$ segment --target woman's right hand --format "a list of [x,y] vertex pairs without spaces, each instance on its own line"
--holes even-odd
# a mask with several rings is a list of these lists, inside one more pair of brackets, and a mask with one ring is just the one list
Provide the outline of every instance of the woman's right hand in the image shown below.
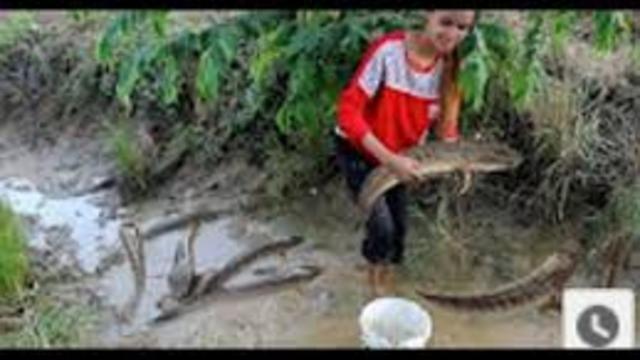
[[398,176],[403,183],[412,183],[416,182],[420,179],[419,168],[420,166],[419,162],[412,158],[405,156],[396,154],[392,156],[390,160],[387,162],[387,166]]
[[417,182],[420,178],[418,170],[420,166],[417,161],[409,157],[392,152],[373,135],[373,133],[369,132],[364,137],[362,141],[365,148],[379,160],[381,164],[389,167],[393,173],[397,175],[403,183],[408,183]]

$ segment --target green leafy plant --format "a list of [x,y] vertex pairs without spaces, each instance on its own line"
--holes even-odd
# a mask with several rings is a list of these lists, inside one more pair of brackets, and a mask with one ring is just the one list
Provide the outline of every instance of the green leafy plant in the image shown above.
[[595,29],[594,35],[595,39],[595,46],[598,51],[602,53],[608,53],[614,48],[625,33],[623,30],[630,31],[629,20],[625,13],[621,12],[607,11],[596,11],[593,18]]
[[[587,15],[572,11],[532,11],[527,13],[525,20],[526,26],[520,37],[506,25],[492,20],[480,22],[473,34],[469,36],[463,45],[465,62],[460,79],[466,95],[466,102],[474,112],[480,111],[485,102],[485,86],[492,86],[496,83],[487,80],[495,78],[509,79],[506,86],[513,102],[520,111],[525,110],[531,105],[534,97],[544,90],[544,84],[548,75],[543,64],[550,48],[556,51],[565,46],[574,29],[584,21]],[[593,14],[593,36],[595,47],[602,53],[610,53],[622,40],[627,39],[631,29],[628,25],[629,14],[621,11],[598,11]]]
[[19,11],[10,14],[0,22],[0,50],[4,52],[5,51],[16,44],[22,39],[31,31],[36,29],[37,27],[33,13]]
[[10,206],[0,200],[0,297],[10,297],[19,293],[23,287],[29,270],[26,243],[26,236],[21,222],[17,214],[13,212]]
[[139,142],[134,127],[128,122],[122,119],[117,125],[111,125],[108,129],[108,140],[109,146],[114,157],[118,168],[123,177],[129,184],[144,191],[148,186],[147,176],[151,160],[148,155],[144,153],[142,146]]
[[[328,156],[330,146],[327,135],[336,120],[335,106],[340,92],[353,73],[365,49],[372,39],[386,31],[422,27],[424,19],[421,12],[405,11],[294,11],[246,12],[197,29],[172,27],[169,12],[137,12],[117,13],[97,41],[96,56],[107,68],[118,74],[114,92],[117,98],[128,110],[144,98],[167,108],[190,109],[186,114],[195,114],[201,130],[197,132],[208,139],[199,142],[213,148],[208,153],[217,153],[242,132],[257,131],[264,146],[276,144],[317,159]],[[500,104],[512,104],[519,113],[531,111],[539,97],[547,90],[550,72],[545,63],[550,54],[565,46],[577,30],[591,26],[593,43],[604,51],[610,51],[627,39],[627,12],[530,11],[523,14],[523,29],[515,29],[505,22],[485,16],[461,47],[462,67],[459,79],[465,98],[462,123],[465,134],[479,115],[487,119],[497,95],[502,97]]]
[[[378,33],[384,30],[411,27],[420,22],[418,13],[389,13],[317,11],[296,11],[298,12],[253,13],[216,24],[194,35],[188,52],[197,57],[197,70],[193,82],[201,101],[216,102],[220,86],[234,61],[249,61],[249,74],[256,87],[264,92],[277,91],[280,104],[273,119],[280,132],[287,133],[305,129],[310,136],[315,136],[335,114],[332,110],[338,94],[362,53],[364,46]],[[509,79],[508,88],[515,104],[521,109],[530,104],[534,95],[541,90],[546,74],[542,63],[549,43],[556,47],[562,46],[570,35],[571,29],[582,18],[577,12],[563,11],[544,12],[532,11],[526,15],[527,26],[521,38],[505,24],[492,20],[481,21],[463,46],[463,65],[460,81],[466,96],[466,103],[474,113],[480,111],[485,102],[486,87],[493,83],[494,78]],[[129,107],[130,96],[146,73],[161,74],[162,82],[160,96],[166,105],[175,103],[179,92],[170,85],[182,82],[180,63],[188,60],[174,51],[175,42],[182,36],[167,34],[167,12],[128,12],[117,16],[97,42],[97,59],[120,68],[116,96]],[[627,15],[623,12],[598,11],[593,14],[594,41],[598,49],[609,51],[623,38]],[[255,44],[253,53],[249,59],[236,59],[238,46]],[[122,52],[117,56],[118,49],[138,49],[128,54]]]

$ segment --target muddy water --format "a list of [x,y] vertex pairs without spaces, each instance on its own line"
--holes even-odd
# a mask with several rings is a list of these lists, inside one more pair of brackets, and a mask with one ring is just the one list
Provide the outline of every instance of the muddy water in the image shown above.
[[[352,348],[361,346],[357,321],[360,310],[370,301],[365,288],[365,275],[358,269],[358,241],[361,235],[342,215],[339,209],[322,209],[310,214],[304,210],[274,219],[269,217],[269,222],[290,231],[303,233],[316,243],[334,254],[340,254],[340,268],[329,268],[320,284],[315,284],[312,288],[322,288],[333,294],[333,300],[329,305],[329,310],[323,313],[312,307],[311,313],[294,332],[284,334],[269,344],[275,346],[293,347]],[[413,276],[399,278],[399,295],[409,298],[421,304],[432,316],[434,331],[427,347],[438,348],[558,348],[562,347],[562,319],[560,314],[542,313],[532,306],[520,308],[504,313],[482,314],[464,314],[441,309],[426,303],[416,297],[414,290],[434,278],[441,278],[436,287],[454,288],[445,281],[449,277],[444,269],[432,268],[422,281]],[[466,281],[461,281],[454,287],[461,291],[477,290],[486,286],[469,277]],[[573,286],[584,286],[582,279],[573,279]],[[414,233],[410,236],[409,243],[417,241],[411,237],[419,235]],[[447,254],[442,253],[437,256],[446,258]],[[319,217],[316,213],[331,214]],[[541,259],[550,251],[543,251]]]
[[[195,242],[195,260],[197,273],[221,268],[232,258],[262,243],[273,241],[274,237],[285,236],[268,230],[268,226],[250,220],[240,216],[221,219],[203,224],[198,231]],[[118,322],[107,330],[104,335],[113,341],[119,336],[127,336],[146,331],[154,331],[150,321],[160,314],[156,306],[159,299],[169,293],[167,276],[172,266],[174,252],[178,243],[186,238],[188,228],[184,227],[147,240],[145,244],[145,263],[147,274],[145,291],[132,321],[128,323]],[[120,309],[134,292],[132,272],[127,262],[112,267],[104,273],[99,282],[102,297],[107,300],[107,305],[115,309]],[[246,270],[233,277],[225,286],[231,287],[257,281],[262,277],[272,275],[276,272],[285,271],[288,266],[296,263],[295,259],[284,260],[277,257],[268,257],[258,260]],[[198,317],[216,312],[221,306],[217,303],[191,314],[187,314],[185,318],[192,316]],[[180,321],[175,321],[176,328],[180,329]],[[237,310],[242,310],[242,305],[238,305]],[[188,343],[189,339],[181,339]]]
[[[371,300],[365,287],[364,274],[358,267],[352,252],[356,251],[351,243],[354,235],[350,228],[328,223],[326,219],[314,220],[306,216],[294,215],[263,219],[265,225],[282,232],[304,234],[311,243],[322,244],[322,248],[340,248],[327,251],[311,250],[311,257],[324,264],[325,272],[318,280],[303,289],[302,297],[294,297],[284,294],[271,296],[261,304],[249,301],[233,305],[223,305],[223,311],[229,315],[243,310],[247,313],[265,313],[264,308],[271,304],[270,316],[247,320],[252,326],[252,335],[247,335],[241,340],[231,335],[239,330],[228,324],[222,316],[213,315],[218,325],[214,328],[204,327],[203,333],[216,334],[216,339],[227,336],[227,340],[220,343],[212,342],[198,343],[198,346],[266,347],[307,348],[360,348],[358,321],[359,312]],[[434,322],[434,335],[427,346],[437,348],[472,347],[561,347],[561,318],[557,315],[540,313],[533,307],[503,314],[483,315],[469,315],[454,313],[426,304],[415,297],[413,290],[421,284],[411,280],[400,278],[399,294],[419,302],[429,311]],[[461,288],[473,288],[473,284],[461,284]],[[296,323],[295,328],[284,324]],[[238,314],[236,320],[245,316]],[[287,318],[296,320],[286,322]],[[346,252],[344,248],[352,248]]]
[[52,244],[51,233],[53,229],[62,229],[68,232],[68,236],[63,240],[69,242],[65,248],[73,252],[73,256],[83,271],[87,273],[94,273],[102,260],[117,243],[117,229],[120,222],[116,219],[109,219],[106,209],[101,208],[98,203],[105,195],[96,194],[58,199],[52,198],[42,193],[29,181],[17,178],[0,179],[0,199],[8,202],[17,213],[31,219],[32,226],[28,226],[29,235],[29,245],[38,248],[56,247],[56,244]]
[[[286,291],[266,296],[214,304],[159,327],[149,327],[146,322],[158,314],[154,303],[168,291],[166,281],[176,243],[187,235],[184,229],[163,234],[146,242],[147,290],[131,324],[110,323],[100,336],[103,344],[117,346],[174,347],[230,347],[361,348],[357,321],[359,313],[370,299],[364,285],[364,274],[357,268],[359,233],[338,213],[320,209],[310,216],[294,212],[283,216],[263,218],[230,217],[202,225],[196,243],[196,267],[198,271],[221,266],[232,257],[266,239],[257,235],[263,232],[279,235],[301,234],[307,238],[307,244],[293,258],[321,265],[325,271],[322,276],[297,291]],[[116,237],[117,219],[109,219],[100,203],[100,194],[62,199],[54,199],[39,192],[31,183],[11,178],[0,181],[0,193],[18,212],[34,219],[32,246],[47,246],[48,228],[66,227],[75,250],[74,254],[85,271],[93,271],[109,250],[119,249],[120,245]],[[400,295],[420,302],[432,315],[434,332],[428,346],[436,348],[519,347],[561,347],[561,316],[540,313],[531,307],[504,314],[482,315],[468,315],[450,312],[425,304],[415,297],[413,289],[421,285],[418,281],[400,278]],[[98,278],[96,286],[107,305],[118,309],[133,292],[133,281],[129,266],[126,262],[111,266]],[[268,260],[256,265],[263,270],[281,266],[274,260]],[[239,281],[259,276],[248,271]],[[460,284],[460,288],[473,289],[475,284]],[[157,215],[146,217],[152,221]]]
[[[144,328],[146,323],[160,314],[154,305],[161,297],[169,292],[166,278],[172,265],[174,250],[176,246],[187,234],[182,230],[175,230],[161,235],[146,242],[145,247],[145,265],[147,270],[146,289],[132,324],[122,328],[126,333]],[[207,269],[219,267],[226,261],[245,249],[245,245],[239,242],[231,236],[232,232],[232,219],[225,219],[221,221],[205,224],[200,229],[195,243],[196,265],[196,273]],[[117,308],[123,305],[134,290],[132,273],[127,262],[110,268],[101,278],[100,283],[103,293],[109,304]]]
[[[429,312],[433,321],[433,334],[427,345],[428,348],[513,348],[536,347],[540,348],[561,347],[561,317],[556,315],[544,315],[531,308],[505,314],[481,315],[472,315],[456,313],[433,307],[412,296],[411,290],[415,283],[404,283],[399,294],[418,302]],[[274,340],[267,346],[303,348],[362,348],[357,320],[359,313],[369,300],[357,277],[349,275],[343,275],[326,281],[336,284],[334,291],[336,298],[335,310],[323,315],[317,312],[309,315],[305,322],[300,322],[299,328]]]
[[[504,347],[514,348],[521,347],[561,347],[561,319],[557,316],[546,316],[538,314],[534,311],[527,311],[505,315],[471,315],[457,314],[432,307],[421,303],[431,316],[433,321],[433,334],[426,347],[431,348],[481,348]],[[309,346],[332,347],[352,347],[360,345],[359,336],[359,330],[352,317],[337,317],[321,320],[307,333],[304,341]]]
[[[562,347],[560,318],[548,318],[540,319],[533,316],[520,315],[512,318],[487,316],[473,318],[431,309],[429,311],[434,323],[434,332],[426,347],[433,348],[526,348],[534,347],[547,348]],[[356,348],[361,347],[358,327],[353,317],[346,316],[317,320],[310,329],[302,330],[303,336],[291,343],[301,347],[338,348]]]

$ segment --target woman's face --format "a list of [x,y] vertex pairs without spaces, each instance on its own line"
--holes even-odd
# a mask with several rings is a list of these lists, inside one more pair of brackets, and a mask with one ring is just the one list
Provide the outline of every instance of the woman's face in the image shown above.
[[475,12],[465,10],[451,11],[438,10],[429,12],[427,16],[426,32],[430,37],[437,51],[444,54],[452,52],[466,36],[469,32],[474,24],[475,18]]

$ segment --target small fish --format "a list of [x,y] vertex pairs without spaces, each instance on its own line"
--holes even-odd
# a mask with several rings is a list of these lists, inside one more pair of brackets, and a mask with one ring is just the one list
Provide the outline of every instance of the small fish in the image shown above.
[[174,254],[174,259],[173,264],[167,279],[169,288],[172,294],[177,298],[181,298],[187,296],[192,289],[195,276],[195,262],[194,243],[197,236],[198,229],[200,228],[200,221],[195,220],[190,223],[188,236],[182,241],[178,242],[176,250]]

